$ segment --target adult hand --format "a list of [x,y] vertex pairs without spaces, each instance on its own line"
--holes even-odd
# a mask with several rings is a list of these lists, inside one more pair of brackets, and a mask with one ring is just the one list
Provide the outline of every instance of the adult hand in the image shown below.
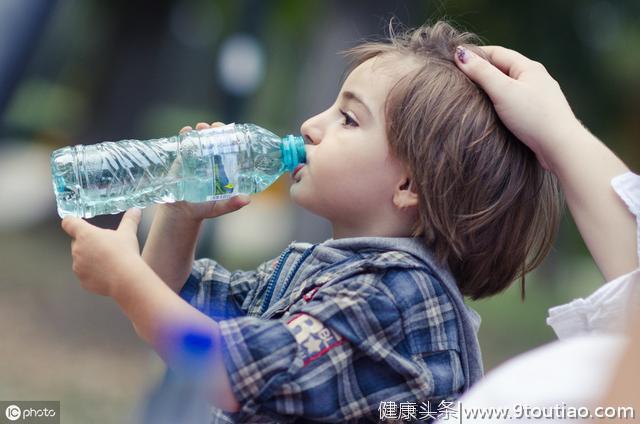
[[613,189],[611,183],[613,178],[628,172],[629,168],[603,143],[594,136],[577,120],[559,86],[542,65],[512,50],[495,46],[481,47],[487,56],[488,61],[464,48],[458,48],[454,60],[461,70],[482,88],[489,95],[500,118],[510,131],[533,151],[542,165],[557,176],[569,209],[585,242],[605,279],[609,281],[638,268],[637,226],[635,218]]
[[549,74],[543,65],[526,57],[518,52],[500,46],[484,46],[480,48],[487,54],[488,61],[460,45],[456,50],[455,61],[460,69],[486,92],[494,104],[496,112],[506,127],[533,151],[544,168],[550,170],[554,153],[576,128],[581,130],[582,126],[573,113],[558,83]]

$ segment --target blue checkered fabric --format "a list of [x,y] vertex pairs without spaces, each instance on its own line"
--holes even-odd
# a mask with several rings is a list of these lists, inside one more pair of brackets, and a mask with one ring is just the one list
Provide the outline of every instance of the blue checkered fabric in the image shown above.
[[420,402],[456,399],[465,386],[464,370],[461,364],[460,329],[455,306],[437,275],[418,258],[406,252],[359,249],[355,251],[324,249],[320,246],[293,242],[279,257],[264,263],[252,271],[229,271],[210,258],[195,261],[192,272],[180,293],[190,304],[219,322],[222,339],[222,353],[234,394],[242,409],[230,414],[213,407],[212,422],[281,423],[296,422],[379,422],[380,402]]

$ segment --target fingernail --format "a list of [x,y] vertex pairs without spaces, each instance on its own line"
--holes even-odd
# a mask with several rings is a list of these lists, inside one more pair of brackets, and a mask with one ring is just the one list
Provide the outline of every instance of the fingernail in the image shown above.
[[473,54],[472,52],[461,46],[457,46],[459,47],[456,47],[456,55],[459,61],[464,64],[468,63]]
[[241,195],[240,198],[241,202],[246,204],[250,203],[250,196],[246,195]]

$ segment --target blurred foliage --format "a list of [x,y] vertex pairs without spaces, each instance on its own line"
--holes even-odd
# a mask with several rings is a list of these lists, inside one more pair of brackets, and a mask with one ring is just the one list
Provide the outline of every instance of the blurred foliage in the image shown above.
[[[334,1],[210,1],[206,0],[114,2],[67,0],[58,4],[8,113],[3,116],[3,132],[29,130],[40,126],[53,127],[72,138],[94,143],[93,133],[147,137],[163,132],[170,126],[178,128],[195,118],[216,117],[264,121],[277,128],[292,128],[291,116],[297,105],[290,100],[291,88],[300,76],[298,64],[306,60],[328,60],[307,48],[310,36],[332,31],[332,13],[352,17],[356,35],[351,44],[365,36],[383,33],[389,17],[396,16],[409,27],[445,17],[463,28],[477,33],[487,43],[509,46],[543,63],[562,85],[578,116],[597,134],[634,165],[638,165],[640,154],[632,141],[638,131],[640,55],[640,7],[638,1],[523,1],[517,2],[481,0],[438,1],[356,1],[345,3]],[[216,78],[216,55],[222,41],[233,32],[249,32],[256,36],[267,56],[265,82],[247,99],[228,98]],[[104,113],[127,115],[126,126],[95,125]],[[227,111],[229,103],[242,103],[233,117]]]
[[[499,0],[397,1],[244,0],[127,1],[67,0],[58,2],[5,113],[1,116],[0,141],[16,140],[45,144],[51,148],[72,144],[131,138],[152,138],[175,133],[184,125],[216,120],[258,123],[277,132],[294,132],[300,125],[298,113],[307,101],[320,111],[317,99],[325,94],[303,86],[305,69],[325,69],[322,64],[342,62],[336,51],[327,51],[320,42],[338,34],[350,34],[343,47],[358,43],[363,37],[383,34],[391,15],[410,27],[443,18],[479,35],[485,43],[507,46],[543,63],[562,86],[579,119],[637,171],[640,165],[640,2],[632,0],[503,1]],[[585,296],[603,282],[567,212],[556,247],[540,269],[527,276],[527,301],[520,302],[518,284],[500,297],[473,303],[484,318],[480,336],[487,370],[509,357],[555,338],[544,322],[548,308],[579,296]],[[229,36],[240,33],[251,34],[265,54],[264,77],[255,91],[242,96],[230,93],[221,83],[218,64],[220,47]],[[236,265],[250,266],[246,258],[238,258]],[[331,77],[337,91],[341,74]],[[16,255],[14,266],[19,269],[21,255]],[[31,233],[24,238],[39,236]]]

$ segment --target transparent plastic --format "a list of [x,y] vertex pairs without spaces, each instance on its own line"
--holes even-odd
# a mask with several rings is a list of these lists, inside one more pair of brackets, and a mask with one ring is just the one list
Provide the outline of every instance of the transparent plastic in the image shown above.
[[93,145],[77,145],[55,150],[51,156],[51,168],[53,185],[59,217],[70,215],[88,218],[98,215],[119,213],[133,207],[143,208],[154,203],[168,203],[178,201],[200,202],[225,199],[241,194],[254,194],[267,188],[285,172],[292,172],[298,164],[306,161],[303,138],[290,135],[282,138],[265,129],[252,124],[230,124],[219,127],[187,132],[172,137],[147,140],[124,140],[117,142],[105,142]]

